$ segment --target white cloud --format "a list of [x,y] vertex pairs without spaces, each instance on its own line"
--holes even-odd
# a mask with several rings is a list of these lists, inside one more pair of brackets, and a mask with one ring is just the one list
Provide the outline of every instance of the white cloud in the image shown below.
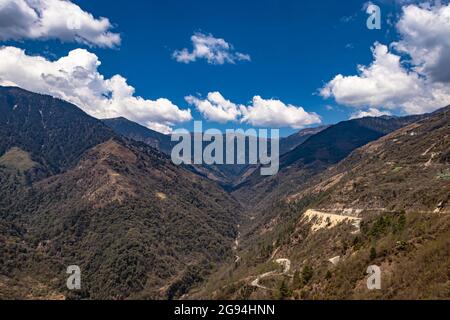
[[266,100],[258,96],[254,96],[252,105],[243,109],[243,116],[242,121],[251,125],[259,127],[276,127],[280,128],[285,127],[290,127],[295,129],[299,129],[309,125],[321,123],[320,117],[315,113],[308,113],[303,108],[288,104],[288,105],[279,100],[271,99]]
[[[430,112],[450,104],[450,88],[448,84],[450,80],[450,57],[448,53],[450,49],[450,5],[438,6],[433,6],[429,4],[421,6],[410,5],[403,8],[403,13],[397,25],[397,29],[401,37],[400,41],[390,46],[400,53],[396,55],[384,45],[375,42],[373,50],[374,61],[368,66],[360,66],[358,75],[350,76],[338,75],[321,89],[321,95],[325,98],[334,98],[338,103],[355,108],[368,108],[398,110],[404,113],[411,114]],[[405,61],[400,54],[411,56],[412,61]],[[413,65],[409,69],[404,62],[408,62]]]
[[165,134],[171,134],[173,130],[170,126],[159,123],[153,122],[147,122],[147,127],[152,130],[158,132]]
[[376,43],[373,49],[374,62],[369,66],[359,66],[359,75],[355,76],[348,76],[338,75],[321,90],[321,95],[326,98],[333,97],[338,103],[354,107],[377,107],[382,106],[393,109],[406,102],[411,98],[412,94],[421,88],[421,80],[416,73],[405,70],[400,62],[400,57],[389,52],[387,46]]
[[432,80],[438,82],[450,83],[450,4],[446,6],[439,6],[426,8],[410,5],[403,8],[403,14],[397,25],[397,29],[401,36],[401,40],[395,44],[396,49],[411,56],[413,64],[415,65],[418,72],[427,76]]
[[200,33],[195,33],[191,38],[193,47],[193,51],[191,52],[187,49],[178,50],[173,53],[173,58],[178,62],[187,64],[195,61],[198,59],[206,59],[209,64],[213,64],[222,65],[226,63],[234,64],[238,61],[251,61],[250,55],[241,53],[235,51],[232,45],[225,41],[224,39],[216,38],[210,34],[208,35]]
[[432,111],[450,104],[450,88],[444,84],[433,82],[423,76],[412,70],[407,70],[401,63],[401,57],[390,52],[386,46],[381,44],[376,43],[373,49],[374,61],[370,66],[359,66],[359,75],[355,76],[348,76],[338,75],[321,89],[321,95],[325,98],[333,98],[340,104],[357,108],[371,108],[397,110],[409,114],[418,114]]
[[286,104],[279,100],[271,99],[266,100],[258,96],[253,97],[251,106],[239,105],[227,100],[218,92],[213,92],[208,94],[207,98],[203,100],[192,96],[186,97],[186,101],[197,108],[204,117],[209,120],[223,123],[231,121],[239,121],[257,127],[268,127],[279,128],[288,127],[298,129],[310,125],[321,123],[320,117],[315,113],[308,113],[301,107]]
[[207,98],[203,100],[193,96],[189,96],[184,99],[191,105],[194,105],[204,118],[208,120],[220,123],[224,123],[232,121],[236,121],[242,114],[241,109],[242,106],[239,106],[226,99],[218,92],[210,92],[207,97]]
[[369,108],[368,110],[364,111],[359,111],[351,115],[350,119],[356,119],[368,117],[373,117],[390,116],[391,114],[391,113],[387,111],[383,111],[373,108]]
[[77,49],[72,51],[66,56],[54,61],[50,61],[43,57],[27,55],[23,50],[13,47],[0,47],[0,85],[15,85],[31,91],[48,94],[58,97],[71,102],[78,106],[91,115],[98,118],[109,118],[122,116],[167,134],[175,124],[192,120],[191,110],[182,110],[167,99],[148,100],[135,95],[135,89],[129,85],[124,77],[116,75],[109,79],[105,79],[103,75],[98,72],[98,68],[101,63],[96,55],[83,49]]
[[110,22],[107,18],[100,18],[96,19],[92,14],[82,10],[79,6],[67,0],[0,0],[0,40],[8,40],[37,39],[41,40],[52,39],[57,39],[67,42],[76,42],[94,46],[107,47],[113,47],[120,44],[121,40],[120,35],[109,31],[113,28]]

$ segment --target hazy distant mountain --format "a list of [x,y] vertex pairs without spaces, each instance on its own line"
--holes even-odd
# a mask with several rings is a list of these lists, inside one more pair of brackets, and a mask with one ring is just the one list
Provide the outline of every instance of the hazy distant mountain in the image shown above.
[[[133,140],[143,142],[169,155],[175,143],[171,142],[170,136],[159,133],[140,125],[125,118],[119,118],[101,120],[117,133]],[[230,187],[242,178],[249,167],[248,165],[205,165],[199,166],[191,166],[194,171],[210,179],[218,182],[226,187]],[[280,139],[280,153],[281,155],[293,150],[311,137],[327,128],[327,125],[315,128],[309,128],[301,130],[290,136]]]
[[311,137],[321,132],[330,126],[319,126],[321,127],[303,129],[285,138],[282,138],[280,142],[280,155],[283,155],[293,150],[302,144],[306,141]]
[[170,136],[154,131],[122,117],[119,118],[105,119],[101,121],[117,133],[122,135],[128,138],[145,143],[165,153],[170,155],[173,143],[172,145]]
[[[73,105],[51,97],[35,94],[16,88],[0,88],[0,244],[0,297],[8,298],[34,295],[55,298],[74,295],[65,288],[67,266],[75,264],[81,267],[83,279],[83,289],[78,296],[84,298],[174,298],[180,296],[192,285],[201,281],[214,265],[232,256],[232,244],[236,235],[240,206],[216,184],[173,164],[167,156],[143,144],[123,139],[99,121],[88,116]],[[18,285],[14,283],[17,278],[23,279]]]

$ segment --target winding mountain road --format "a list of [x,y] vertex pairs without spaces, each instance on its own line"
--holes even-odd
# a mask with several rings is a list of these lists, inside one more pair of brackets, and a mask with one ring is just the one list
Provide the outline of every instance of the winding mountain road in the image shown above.
[[233,249],[235,252],[236,253],[235,258],[235,263],[238,263],[241,259],[241,257],[237,254],[239,249],[240,243],[241,232],[240,231],[240,225],[238,224],[237,226],[238,232],[237,236],[234,242]]
[[265,278],[272,276],[278,276],[287,275],[289,272],[291,268],[291,261],[288,259],[283,258],[281,259],[277,259],[275,262],[283,266],[283,272],[280,273],[275,271],[268,272],[260,275],[253,281],[249,284],[253,287],[259,288],[265,290],[273,291],[275,289],[268,288],[259,284],[260,281]]
[[[356,230],[351,233],[356,234],[360,232],[361,219],[357,217],[348,215],[339,214],[331,213],[327,213],[322,211],[310,209],[306,211],[303,217],[308,221],[313,223],[312,228],[312,232],[316,232],[322,229],[330,229],[336,226],[341,223],[349,222],[353,225]],[[283,267],[283,272],[271,271],[257,276],[250,284],[253,287],[271,291],[275,290],[266,287],[260,284],[260,280],[273,276],[277,276],[288,275],[291,269],[291,260],[284,258],[275,260],[275,262]],[[279,249],[278,247],[271,256],[270,260],[274,259],[275,255],[278,253]],[[353,210],[353,209],[349,212],[358,212],[358,210]]]

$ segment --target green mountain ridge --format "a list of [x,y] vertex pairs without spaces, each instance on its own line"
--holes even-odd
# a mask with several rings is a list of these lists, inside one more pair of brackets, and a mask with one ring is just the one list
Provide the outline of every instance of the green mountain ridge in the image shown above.
[[[232,255],[232,244],[237,233],[240,205],[217,185],[181,167],[174,166],[166,155],[144,144],[120,137],[101,122],[86,115],[74,106],[50,97],[34,94],[15,88],[2,88],[0,92],[2,147],[3,153],[0,157],[0,266],[0,298],[32,297],[40,287],[39,297],[109,299],[144,298],[160,299],[177,298],[186,292],[190,286],[203,280],[213,267]],[[74,293],[66,290],[66,267],[76,264],[81,267],[83,279],[83,290]],[[29,173],[37,168],[42,172],[38,175]],[[13,163],[22,158],[20,168]],[[56,149],[49,147],[54,142]]]
[[170,155],[173,144],[171,141],[170,136],[151,130],[147,128],[129,120],[123,117],[119,117],[121,118],[103,119],[102,122],[104,123],[118,134],[133,140],[142,142],[165,153]]

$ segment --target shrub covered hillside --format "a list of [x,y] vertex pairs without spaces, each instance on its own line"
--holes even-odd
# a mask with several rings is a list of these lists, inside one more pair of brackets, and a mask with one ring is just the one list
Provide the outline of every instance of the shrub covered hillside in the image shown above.
[[[308,187],[284,198],[271,207],[273,219],[257,228],[247,246],[240,252],[241,258],[237,263],[228,265],[212,276],[207,286],[190,292],[195,297],[262,299],[260,298],[298,299],[450,299],[450,160],[450,106],[417,122],[396,131],[355,151],[351,155],[335,166],[307,180]],[[380,266],[382,273],[382,290],[368,291],[366,269],[371,265]],[[288,270],[283,270],[286,258],[290,262]]]

